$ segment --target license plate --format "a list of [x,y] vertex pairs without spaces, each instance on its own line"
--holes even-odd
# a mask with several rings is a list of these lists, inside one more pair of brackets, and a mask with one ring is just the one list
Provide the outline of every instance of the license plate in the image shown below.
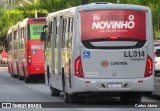
[[122,84],[120,83],[109,83],[107,84],[108,88],[121,88],[122,86]]

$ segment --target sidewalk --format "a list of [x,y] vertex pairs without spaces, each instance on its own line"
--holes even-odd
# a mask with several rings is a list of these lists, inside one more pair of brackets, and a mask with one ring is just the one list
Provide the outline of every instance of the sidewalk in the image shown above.
[[8,64],[0,64],[0,67],[8,67]]
[[3,71],[8,71],[8,67],[0,67],[0,72]]

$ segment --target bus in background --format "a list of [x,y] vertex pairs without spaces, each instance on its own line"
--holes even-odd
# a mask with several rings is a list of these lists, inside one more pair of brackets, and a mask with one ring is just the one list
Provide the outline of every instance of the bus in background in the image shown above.
[[45,27],[46,31],[41,34],[41,39],[45,41],[46,44],[45,49],[45,71],[45,75],[49,75],[49,83],[51,91],[52,96],[59,96],[61,91],[65,92],[64,93],[64,101],[68,102],[85,101],[85,96],[94,95],[102,95],[119,96],[122,102],[141,102],[142,92],[153,92],[154,88],[154,69],[153,60],[154,56],[153,47],[153,40],[152,17],[151,11],[149,7],[145,6],[134,5],[124,4],[88,4],[67,9],[49,14],[46,19],[46,26]]
[[12,63],[13,57],[12,59],[13,55],[13,50],[12,52],[13,48],[12,42],[13,44],[12,40],[12,38],[13,32],[12,34],[13,30],[12,32],[13,28],[12,26],[8,31],[7,34],[6,42],[7,44],[7,49],[8,49],[7,51],[8,55],[7,56],[8,60],[7,58],[8,62],[8,67],[9,75],[10,73],[12,77],[13,76],[12,73],[13,75]]
[[25,79],[25,82],[28,83],[32,81],[32,79],[44,79],[44,42],[40,41],[40,35],[43,30],[43,27],[45,23],[46,19],[44,17],[42,18],[27,18],[22,21],[23,22],[18,22],[16,25],[9,29],[8,34],[7,40],[8,42],[8,46],[9,52],[8,50],[9,55],[8,57],[9,63],[8,65],[9,73],[13,75],[13,77],[18,77],[21,81],[21,79]]
[[32,79],[35,79],[40,78],[44,79],[44,42],[40,41],[40,35],[42,31],[43,33],[43,27],[45,23],[46,19],[46,18],[42,17],[44,18],[33,18],[29,19],[29,18],[23,20],[20,25],[20,32],[19,37],[20,35],[19,44],[19,54],[18,71],[19,79],[23,79],[24,78],[26,83],[28,83],[32,81]]
[[19,40],[18,35],[18,29],[21,22],[18,22],[15,26],[11,27],[8,32],[7,39],[6,39],[8,42],[8,70],[12,77],[17,78],[18,76],[17,68],[18,58],[18,47],[19,45],[18,38]]

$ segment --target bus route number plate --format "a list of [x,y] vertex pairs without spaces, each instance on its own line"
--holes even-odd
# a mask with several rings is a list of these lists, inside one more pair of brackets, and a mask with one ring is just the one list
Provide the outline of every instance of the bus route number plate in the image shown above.
[[107,86],[109,88],[121,88],[122,86],[122,84],[120,83],[108,83]]

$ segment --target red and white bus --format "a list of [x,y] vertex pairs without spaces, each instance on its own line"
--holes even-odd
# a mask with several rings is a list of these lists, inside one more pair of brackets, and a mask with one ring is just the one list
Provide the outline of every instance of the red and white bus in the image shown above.
[[[16,50],[17,53],[13,55],[13,56],[17,58],[16,64],[13,64],[17,67],[13,67],[11,64],[12,67],[9,67],[9,70],[13,69],[14,70],[17,72],[16,74],[20,80],[24,78],[26,83],[32,82],[31,81],[32,79],[37,78],[37,76],[44,78],[44,42],[41,42],[40,39],[40,35],[43,30],[43,27],[45,23],[46,19],[44,18],[33,18],[29,19],[29,18],[26,19],[19,23],[17,30],[17,41],[13,42],[13,47],[14,45],[17,47]],[[14,34],[16,32],[13,32],[13,36]]]
[[46,23],[47,27],[46,28],[46,39],[43,32],[42,35],[42,39],[45,38],[46,45],[45,50],[45,75],[50,75],[48,79],[50,83],[51,93],[54,96],[59,96],[61,91],[64,91],[64,98],[65,102],[72,102],[78,100],[84,100],[83,97],[91,95],[106,95],[119,96],[121,99],[121,101],[130,102],[130,101],[139,102],[141,101],[141,92],[152,92],[154,89],[154,72],[153,59],[154,55],[153,50],[153,37],[152,20],[152,16],[150,8],[146,6],[142,6],[125,4],[89,4],[75,7],[52,13],[47,16]]
[[18,43],[19,45],[18,40],[18,29],[21,22],[18,22],[15,26],[11,27],[8,31],[7,37],[8,47],[8,70],[12,77],[16,78],[17,77],[18,77],[17,69],[18,55]]
[[8,55],[7,53],[8,63],[8,70],[12,77],[13,75],[12,63],[13,57],[13,51],[12,38],[13,27],[11,27],[8,31],[7,36],[7,40],[6,38],[7,42],[7,47],[8,51],[7,49]]

